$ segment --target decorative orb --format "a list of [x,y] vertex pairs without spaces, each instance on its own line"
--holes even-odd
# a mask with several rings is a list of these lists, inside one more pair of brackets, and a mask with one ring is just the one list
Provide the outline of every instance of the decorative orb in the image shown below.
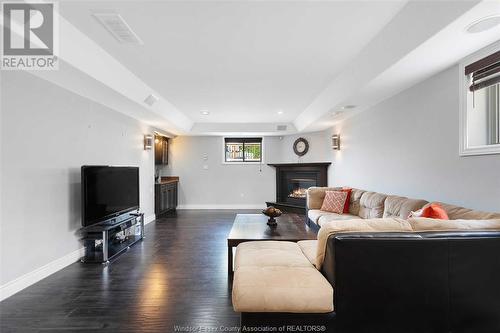
[[261,212],[265,215],[269,217],[267,224],[270,226],[276,226],[277,224],[276,219],[274,218],[281,216],[282,214],[281,210],[278,209],[272,206],[270,206]]

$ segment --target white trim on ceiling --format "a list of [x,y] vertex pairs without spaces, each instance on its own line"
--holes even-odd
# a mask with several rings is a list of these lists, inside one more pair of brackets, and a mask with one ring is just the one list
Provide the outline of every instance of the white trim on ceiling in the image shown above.
[[[367,109],[364,104],[359,102],[361,92],[379,77],[401,61],[408,55],[476,5],[480,1],[435,2],[431,3],[415,1],[409,1],[393,19],[345,68],[314,100],[296,119],[294,123],[299,132],[313,127],[316,131],[324,128],[315,127],[319,121],[336,110],[340,110],[343,105],[352,104],[360,106],[353,112],[344,112],[345,118]],[[365,95],[372,95],[368,100],[372,103],[376,101],[377,103],[393,95],[394,90],[401,91],[419,82],[412,82],[405,86],[397,85],[389,90],[382,89],[378,86],[370,87],[369,92],[365,91]],[[418,75],[421,68],[417,71],[413,66],[413,71],[403,73],[407,76]],[[426,52],[426,56],[432,56],[432,52],[437,52],[431,50],[431,53]],[[326,122],[326,126],[331,125]]]
[[[248,135],[277,136],[323,130],[335,125],[330,113],[346,104],[355,104],[360,106],[353,111],[345,112],[344,119],[358,113],[435,74],[445,66],[452,65],[449,61],[438,66],[422,68],[423,75],[414,70],[411,77],[394,76],[394,72],[407,74],[404,70],[406,65],[414,60],[410,55],[435,36],[440,34],[456,21],[471,13],[480,13],[484,8],[491,11],[491,2],[474,0],[466,1],[425,3],[417,1],[409,1],[381,31],[314,100],[288,127],[287,131],[276,131],[275,124],[223,123],[195,123],[168,101],[135,75],[98,45],[61,16],[60,20],[61,44],[61,58],[65,68],[72,68],[68,73],[37,71],[31,73],[95,101],[140,120],[148,124],[177,135]],[[145,97],[153,93],[161,98],[150,108],[143,102]],[[424,22],[420,17],[427,17]],[[84,74],[75,75],[76,71]],[[82,48],[89,52],[81,52]],[[429,55],[428,49],[424,54]]]

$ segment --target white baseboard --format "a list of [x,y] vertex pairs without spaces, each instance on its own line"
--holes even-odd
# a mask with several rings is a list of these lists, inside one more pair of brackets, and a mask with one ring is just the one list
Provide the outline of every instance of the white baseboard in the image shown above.
[[262,209],[266,207],[266,205],[264,204],[231,204],[227,205],[209,204],[189,204],[185,205],[178,205],[177,209],[180,210],[188,210],[186,209],[201,210],[205,209],[208,210],[214,210],[221,209],[219,210],[246,209]]
[[[1,301],[28,287],[71,264],[80,260],[84,255],[84,248],[80,248],[37,269],[11,281],[5,284],[0,286],[0,301]],[[146,217],[144,223],[145,225],[154,221],[156,218],[155,213]]]
[[1,301],[28,287],[71,264],[77,262],[84,254],[84,248],[80,248],[39,268],[33,271],[19,277],[1,286],[0,287],[0,301]]
[[145,216],[144,219],[144,225],[146,225],[154,221],[156,218],[155,214],[151,214],[153,215]]

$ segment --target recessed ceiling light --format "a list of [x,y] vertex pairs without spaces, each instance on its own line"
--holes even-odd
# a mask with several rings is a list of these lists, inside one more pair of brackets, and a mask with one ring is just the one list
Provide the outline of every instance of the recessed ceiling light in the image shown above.
[[466,27],[466,31],[469,33],[478,33],[486,31],[493,28],[498,25],[500,24],[500,15],[497,14],[482,18],[472,23]]
[[210,112],[206,110],[203,110],[199,112],[203,115],[209,115],[210,113]]
[[346,105],[342,107],[343,110],[352,109],[356,108],[356,105]]
[[279,115],[282,115],[284,112],[281,110],[277,111],[278,116]]

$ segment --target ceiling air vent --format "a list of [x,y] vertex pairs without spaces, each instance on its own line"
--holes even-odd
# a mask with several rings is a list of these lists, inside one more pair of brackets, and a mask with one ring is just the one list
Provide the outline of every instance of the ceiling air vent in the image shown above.
[[277,125],[277,131],[286,131],[287,129],[287,125]]
[[114,36],[120,43],[127,44],[143,44],[142,40],[136,34],[125,21],[121,15],[116,13],[93,13],[93,16]]

